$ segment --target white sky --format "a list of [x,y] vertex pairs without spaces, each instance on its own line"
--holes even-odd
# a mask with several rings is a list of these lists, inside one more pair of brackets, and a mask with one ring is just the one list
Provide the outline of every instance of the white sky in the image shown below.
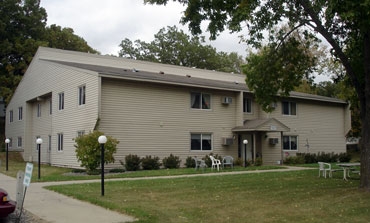
[[[73,29],[75,34],[85,39],[90,46],[105,55],[106,54],[118,55],[120,49],[119,45],[126,37],[132,41],[139,39],[142,41],[149,42],[153,40],[155,35],[161,28],[175,25],[187,33],[189,33],[187,25],[183,26],[179,23],[185,7],[176,2],[171,1],[165,6],[149,5],[144,5],[143,0],[41,0],[41,7],[45,8],[47,13],[47,25],[55,24],[64,27],[68,27]],[[239,43],[239,36],[244,33],[236,33],[232,34],[227,30],[222,33],[215,41],[208,41],[209,35],[204,27],[202,35],[206,37],[207,43],[216,48],[218,52],[222,51],[227,52],[236,52],[240,55],[246,56],[247,45],[244,43]],[[316,82],[330,79],[321,75],[316,78]]]
[[[153,40],[155,35],[161,28],[175,25],[189,34],[187,25],[183,27],[179,22],[185,8],[180,4],[171,1],[165,6],[149,5],[144,5],[143,0],[45,0],[41,0],[41,7],[45,8],[48,15],[47,25],[55,24],[64,27],[68,27],[73,29],[75,34],[85,39],[90,46],[103,54],[110,54],[117,55],[120,49],[119,45],[123,39],[127,38],[133,41],[139,39],[142,41],[149,42]],[[239,34],[231,34],[226,30],[216,41],[208,42],[219,51],[230,52],[236,52],[244,56],[246,55],[246,44],[239,44]],[[203,34],[208,41],[208,33],[204,32]]]

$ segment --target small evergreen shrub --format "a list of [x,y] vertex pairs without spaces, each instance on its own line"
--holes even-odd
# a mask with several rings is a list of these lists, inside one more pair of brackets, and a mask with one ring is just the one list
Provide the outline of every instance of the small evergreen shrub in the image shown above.
[[[136,171],[140,169],[140,165],[141,161],[140,157],[139,157],[136,155],[129,154],[129,155],[125,157],[125,161],[124,166],[127,172],[128,171]],[[122,161],[121,164],[123,164]]]
[[285,164],[304,164],[305,162],[305,160],[303,156],[288,156],[284,161]]
[[339,163],[340,162],[350,162],[351,158],[352,158],[350,154],[346,153],[340,153],[338,156]]
[[141,159],[141,165],[144,170],[156,170],[160,168],[160,166],[159,157],[153,156],[155,157],[151,157],[150,155],[148,156],[147,156]]
[[256,158],[254,165],[255,166],[262,166],[263,162],[262,158],[261,157],[257,157],[259,158]]
[[243,166],[243,159],[242,158],[238,158],[234,160],[234,165],[239,166]]
[[171,153],[169,157],[165,157],[162,162],[163,162],[163,166],[166,168],[171,169],[179,168],[180,166],[181,161],[178,156],[175,156],[172,154]]
[[122,168],[117,168],[109,170],[109,173],[122,173],[126,171]]
[[187,168],[195,168],[195,159],[194,161],[193,157],[190,157],[190,156],[186,158],[185,165]]

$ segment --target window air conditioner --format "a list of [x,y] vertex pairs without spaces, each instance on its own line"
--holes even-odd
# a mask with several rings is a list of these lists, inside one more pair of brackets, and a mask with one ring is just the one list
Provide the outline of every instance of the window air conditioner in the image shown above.
[[228,146],[233,144],[233,138],[228,138],[224,137],[226,138],[222,138],[222,145]]
[[222,104],[231,104],[232,102],[232,97],[223,97],[222,100]]
[[278,144],[278,138],[269,138],[269,144],[273,145]]

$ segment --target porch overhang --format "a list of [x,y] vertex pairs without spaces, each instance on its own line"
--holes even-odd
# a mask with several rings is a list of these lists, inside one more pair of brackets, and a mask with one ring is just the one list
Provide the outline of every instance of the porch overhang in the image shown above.
[[285,125],[281,122],[274,118],[269,118],[267,119],[261,119],[245,120],[243,126],[238,126],[232,129],[233,132],[285,132],[290,131],[290,128]]

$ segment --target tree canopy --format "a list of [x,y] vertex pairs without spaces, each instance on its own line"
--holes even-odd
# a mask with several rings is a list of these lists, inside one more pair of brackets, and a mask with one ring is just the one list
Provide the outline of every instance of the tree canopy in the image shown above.
[[[181,20],[184,24],[188,23],[189,27],[193,34],[201,34],[201,23],[205,20],[209,22],[207,28],[212,38],[216,38],[218,34],[226,29],[237,31],[245,30],[248,32],[244,39],[248,43],[255,47],[260,48],[267,43],[275,43],[274,49],[290,39],[292,32],[299,31],[311,42],[318,41],[320,36],[330,45],[332,56],[343,64],[348,81],[354,88],[358,97],[360,108],[360,114],[362,126],[361,155],[361,174],[360,187],[370,191],[370,27],[370,0],[360,0],[356,1],[350,0],[330,0],[326,1],[316,0],[311,1],[301,0],[276,0],[272,1],[260,0],[245,0],[225,1],[215,0],[193,1],[177,0],[187,7]],[[284,66],[278,67],[273,63],[274,69],[266,66],[265,70],[283,74]],[[144,0],[145,3],[158,4],[165,4],[170,0]],[[278,84],[282,87],[286,86],[284,82],[274,83],[268,83]],[[293,77],[291,85],[294,85],[296,81]],[[269,94],[275,94],[279,92],[268,91]],[[296,46],[299,53],[300,46]],[[259,80],[265,76],[258,76]],[[250,84],[249,79],[246,84]]]
[[154,40],[148,43],[140,40],[136,40],[133,42],[127,38],[123,40],[120,45],[121,49],[118,55],[121,57],[161,63],[191,67],[228,72],[241,73],[241,65],[243,61],[242,57],[236,53],[217,52],[215,48],[209,45],[205,45],[204,37],[190,36],[177,28],[176,26],[169,27],[160,29],[158,33],[154,35]]
[[52,25],[46,28],[47,14],[44,8],[40,7],[40,0],[2,0],[0,3],[0,98],[3,98],[7,104],[11,97],[32,59],[39,46],[43,46],[87,52],[96,53],[98,52],[92,49],[82,38],[74,34],[72,29],[68,28],[62,28],[56,25]]

